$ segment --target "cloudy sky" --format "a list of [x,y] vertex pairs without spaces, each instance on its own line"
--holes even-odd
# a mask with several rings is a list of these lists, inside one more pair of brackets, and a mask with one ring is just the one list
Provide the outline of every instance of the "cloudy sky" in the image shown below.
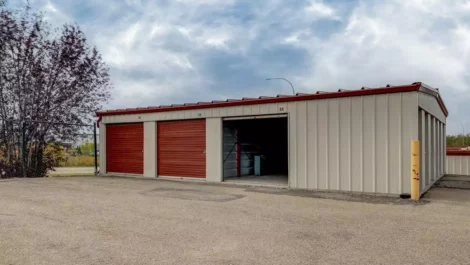
[[110,66],[114,87],[113,98],[107,108],[133,107],[231,98],[291,93],[288,84],[280,81],[266,81],[266,77],[285,77],[292,81],[298,92],[313,92],[317,90],[357,89],[363,86],[370,87],[405,84],[421,81],[440,90],[450,112],[448,120],[448,133],[459,133],[462,125],[470,132],[470,63],[469,59],[470,37],[470,0],[257,0],[48,0],[31,0],[33,7],[46,12],[47,19],[54,25],[75,21],[82,26],[92,44],[97,46]]

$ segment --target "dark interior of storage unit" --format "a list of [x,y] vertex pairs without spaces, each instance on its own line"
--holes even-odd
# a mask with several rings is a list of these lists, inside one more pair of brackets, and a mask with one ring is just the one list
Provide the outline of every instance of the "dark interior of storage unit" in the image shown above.
[[223,155],[224,167],[224,181],[252,181],[269,183],[274,184],[287,184],[288,178],[288,125],[286,116],[281,118],[266,118],[235,120],[228,120],[224,121],[224,127],[223,131],[224,135]]

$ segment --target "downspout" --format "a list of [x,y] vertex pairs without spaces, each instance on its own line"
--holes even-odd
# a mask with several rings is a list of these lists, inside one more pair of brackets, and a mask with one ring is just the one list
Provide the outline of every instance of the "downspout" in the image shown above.
[[102,119],[102,115],[101,117],[98,113],[97,116],[98,114],[98,119],[96,123],[97,123],[97,128],[99,128],[99,125]]

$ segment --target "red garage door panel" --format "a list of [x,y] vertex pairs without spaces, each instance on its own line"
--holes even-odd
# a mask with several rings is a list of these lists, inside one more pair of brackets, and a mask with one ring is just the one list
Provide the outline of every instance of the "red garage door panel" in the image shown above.
[[206,157],[205,153],[206,145],[206,125],[205,120],[191,120],[187,121],[157,122],[157,170],[159,175],[164,176],[193,177],[205,178],[206,172]]
[[143,123],[137,124],[128,124],[106,125],[106,152],[107,172],[118,173],[143,174]]

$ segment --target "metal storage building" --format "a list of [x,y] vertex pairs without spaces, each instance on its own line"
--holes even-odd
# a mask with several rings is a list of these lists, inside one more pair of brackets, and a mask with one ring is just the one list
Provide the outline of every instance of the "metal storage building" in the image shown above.
[[[412,140],[421,140],[421,194],[445,173],[445,134],[447,110],[438,90],[421,83],[414,83],[410,85],[344,90],[287,96],[265,97],[130,109],[97,112],[100,131],[100,174],[137,176],[152,178],[160,177],[195,178],[213,182],[242,179],[272,178],[277,183],[284,182],[289,188],[315,190],[334,190],[373,193],[400,194],[410,192],[410,145]],[[263,176],[254,177],[255,155],[262,160]]]

